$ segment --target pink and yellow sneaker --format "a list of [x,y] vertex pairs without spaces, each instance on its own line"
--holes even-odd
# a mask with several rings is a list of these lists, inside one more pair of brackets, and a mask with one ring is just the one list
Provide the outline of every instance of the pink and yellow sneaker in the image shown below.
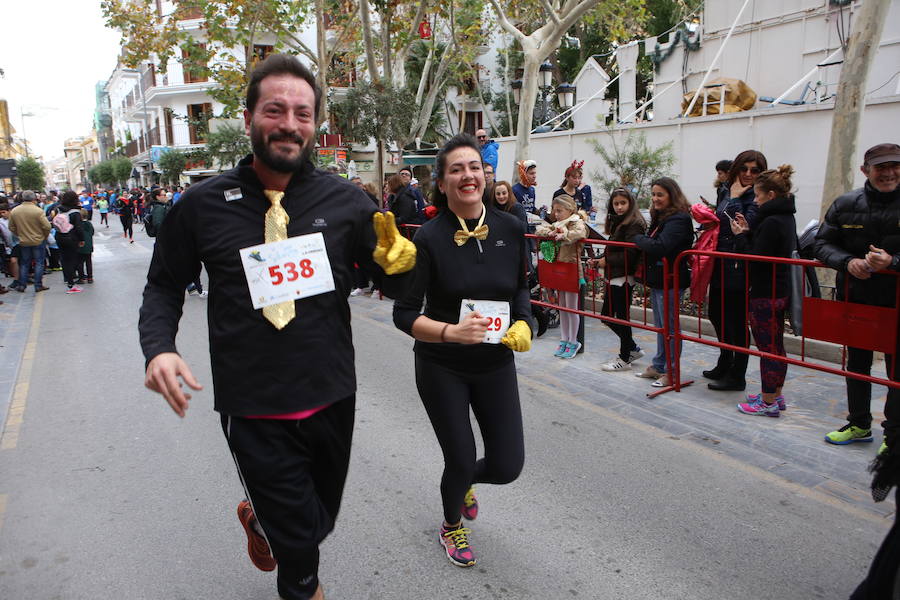
[[470,567],[475,565],[476,561],[473,553],[468,541],[468,536],[472,531],[467,528],[463,528],[461,524],[451,528],[442,525],[440,532],[440,542],[445,549],[448,558],[453,565],[460,567]]
[[461,510],[462,517],[469,521],[474,520],[477,518],[479,506],[477,499],[474,493],[474,486],[470,486],[467,492],[466,492]]

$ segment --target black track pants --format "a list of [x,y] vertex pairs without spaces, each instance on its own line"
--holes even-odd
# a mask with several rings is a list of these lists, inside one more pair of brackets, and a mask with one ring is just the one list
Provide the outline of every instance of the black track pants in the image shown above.
[[[452,524],[460,521],[462,504],[466,492],[473,483],[505,484],[514,481],[520,473],[524,462],[524,441],[515,365],[513,360],[498,369],[486,373],[472,374],[454,371],[415,356],[416,381],[419,393],[443,452],[445,466],[440,486],[445,520]],[[483,436],[485,457],[476,461],[476,446],[469,413],[471,407]]]
[[222,425],[249,501],[269,543],[278,565],[278,591],[283,600],[306,600],[314,594],[318,585],[319,545],[333,529],[339,510],[349,462],[355,411],[355,395],[334,404],[306,419],[297,420],[250,419],[221,415]]

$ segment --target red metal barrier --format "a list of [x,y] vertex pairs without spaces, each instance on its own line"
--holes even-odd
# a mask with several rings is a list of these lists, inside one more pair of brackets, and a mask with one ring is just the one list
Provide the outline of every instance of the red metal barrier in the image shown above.
[[[897,347],[898,308],[880,307],[840,300],[827,300],[807,296],[804,286],[801,344],[800,359],[760,351],[749,347],[738,346],[722,342],[715,338],[704,338],[702,330],[702,311],[698,311],[698,335],[684,334],[680,325],[680,315],[676,316],[675,334],[677,339],[697,343],[808,368],[836,375],[852,378],[900,389],[900,381],[893,381],[889,372],[886,379],[849,371],[845,369],[847,346],[893,354]],[[749,262],[759,262],[780,265],[823,268],[830,268],[817,261],[710,251],[688,250],[676,257],[674,287],[679,287],[678,267],[682,261],[699,255],[742,261],[749,267]],[[806,339],[814,339],[840,344],[842,348],[841,369],[808,361],[806,354]],[[749,294],[749,268],[745,268],[745,287],[741,293]],[[680,380],[680,354],[675,357],[675,375]],[[897,287],[896,307],[900,307],[900,284]],[[848,277],[845,281],[844,298],[848,298],[847,289],[849,282]],[[773,298],[777,270],[773,267]],[[899,275],[893,272],[880,272],[893,276]]]

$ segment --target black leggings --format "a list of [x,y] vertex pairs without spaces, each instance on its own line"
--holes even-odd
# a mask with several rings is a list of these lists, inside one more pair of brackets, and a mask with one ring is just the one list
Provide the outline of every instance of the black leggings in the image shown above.
[[[626,283],[620,286],[614,285],[608,285],[601,311],[602,315],[615,317],[624,320],[630,320],[631,286]],[[637,346],[633,339],[631,326],[604,321],[605,325],[609,327],[620,339],[620,348],[619,357],[624,361],[629,361],[631,351],[636,350]]]
[[[449,524],[458,523],[461,517],[461,507],[468,488],[475,483],[505,484],[514,481],[521,472],[524,461],[524,445],[522,420],[514,360],[494,370],[484,373],[464,373],[452,370],[418,356],[414,359],[417,388],[443,453],[445,465],[440,487],[445,521]],[[483,437],[485,457],[476,461],[476,446],[469,414],[470,406],[479,425]]]
[[75,282],[76,270],[79,263],[78,242],[73,233],[72,235],[64,237],[61,235],[57,235],[57,242],[60,252],[60,259],[65,283],[71,288]]
[[133,221],[131,217],[125,216],[120,216],[120,220],[123,227],[123,233],[127,234],[129,238],[133,238]]

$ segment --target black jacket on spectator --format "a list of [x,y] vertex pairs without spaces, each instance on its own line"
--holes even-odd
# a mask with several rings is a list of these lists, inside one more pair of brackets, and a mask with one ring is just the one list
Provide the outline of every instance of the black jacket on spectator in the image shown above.
[[[668,259],[670,279],[674,279],[673,270],[675,259],[679,253],[691,248],[693,244],[693,231],[691,215],[680,212],[667,217],[646,235],[637,235],[634,239],[634,243],[645,253],[646,265],[644,282],[648,287],[660,289],[664,287],[663,283],[664,275],[663,258]],[[690,285],[690,273],[687,259],[682,259],[679,269],[679,286],[682,290]]]
[[[743,214],[752,231],[756,222],[758,206],[754,203],[755,194],[752,185],[739,198],[731,198],[730,186],[723,183],[718,190],[716,213],[720,220],[719,233],[716,250],[722,252],[736,252],[735,237],[731,230],[730,221],[726,213],[734,218],[736,213]],[[743,262],[729,259],[723,259],[724,269],[717,259],[711,280],[711,284],[716,290],[720,287],[735,290],[743,290],[745,285],[745,267]]]
[[874,274],[866,281],[849,276],[849,297],[845,298],[844,291],[848,264],[852,258],[864,258],[871,244],[900,259],[900,188],[890,193],[879,192],[867,181],[863,188],[856,189],[837,198],[827,212],[816,237],[815,248],[816,256],[819,260],[838,271],[837,282],[838,297],[849,301],[881,306],[894,306],[896,297],[896,276]]
[[[639,249],[629,249],[616,246],[606,246],[604,254],[606,261],[606,278],[611,279],[628,275],[633,275],[639,263]],[[609,238],[610,241],[623,242],[633,242],[636,236],[645,234],[647,226],[641,221],[633,221],[625,225],[614,226],[613,231]]]
[[397,192],[392,198],[389,203],[388,209],[394,214],[398,227],[402,224],[414,224],[418,223],[417,216],[416,200],[409,186],[407,186]]
[[[782,197],[776,197],[760,206],[756,214],[756,223],[748,233],[736,236],[735,244],[737,252],[756,255],[789,258],[796,245],[797,235],[794,215],[796,211],[794,195]],[[750,261],[749,281],[750,285],[749,298],[773,298],[773,267],[775,272],[775,298],[781,298],[790,296],[787,265],[777,265],[770,263]]]

